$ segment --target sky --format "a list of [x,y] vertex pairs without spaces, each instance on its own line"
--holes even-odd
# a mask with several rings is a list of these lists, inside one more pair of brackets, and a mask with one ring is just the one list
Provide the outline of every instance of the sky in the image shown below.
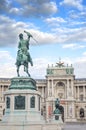
[[[56,65],[57,62],[59,62],[59,57],[63,63],[64,61],[64,65],[68,65],[67,64],[71,65],[72,64],[74,68],[74,73],[77,79],[78,78],[86,78],[86,0],[0,0],[0,78],[11,78],[17,76],[16,67],[15,63],[17,54],[19,39],[19,34],[23,32],[24,38],[25,39],[27,39],[27,35],[24,33],[24,29],[25,30],[31,33],[34,39],[30,38],[30,54],[32,58],[33,62],[33,67],[29,65],[29,71],[31,75],[32,78],[41,79],[45,78],[46,74],[46,70],[48,65]],[[26,76],[25,72],[23,72],[23,66],[21,66],[20,69],[20,76],[24,75]]]

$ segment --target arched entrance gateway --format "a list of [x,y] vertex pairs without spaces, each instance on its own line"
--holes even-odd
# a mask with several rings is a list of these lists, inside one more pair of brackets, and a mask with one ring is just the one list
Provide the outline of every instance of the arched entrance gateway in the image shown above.
[[47,82],[47,90],[48,94],[47,92],[46,108],[47,118],[49,118],[52,114],[53,111],[55,107],[53,106],[55,106],[54,102],[57,97],[60,101],[61,109],[62,113],[62,117],[64,121],[64,122],[68,122],[72,121],[74,122],[76,121],[75,112],[75,107],[76,101],[75,97],[77,96],[74,94],[80,91],[75,91],[74,80],[75,80],[74,69],[71,64],[71,66],[68,65],[68,63],[66,67],[63,62],[62,63],[60,59],[59,62],[54,66],[55,65],[49,66],[48,65],[47,72],[47,76],[46,74]]

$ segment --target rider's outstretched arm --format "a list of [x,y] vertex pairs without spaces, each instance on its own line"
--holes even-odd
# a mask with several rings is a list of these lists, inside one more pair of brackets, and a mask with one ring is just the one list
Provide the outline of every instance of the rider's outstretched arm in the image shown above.
[[29,45],[30,37],[33,37],[30,33],[24,30],[25,34],[26,33],[28,37],[27,43],[28,41],[28,48],[29,50]]
[[29,37],[33,37],[30,33],[24,30],[24,31],[27,35]]

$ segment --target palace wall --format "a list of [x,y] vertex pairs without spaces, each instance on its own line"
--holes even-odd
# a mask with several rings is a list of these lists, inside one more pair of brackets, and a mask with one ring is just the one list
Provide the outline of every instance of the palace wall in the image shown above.
[[[41,94],[42,100],[41,109],[41,113],[48,122],[51,120],[52,115],[55,108],[55,99],[59,97],[60,103],[62,107],[63,120],[66,122],[73,122],[86,121],[86,79],[75,79],[74,70],[72,66],[68,66],[68,65],[66,66],[51,66],[47,68],[46,77],[45,79],[36,79],[36,85],[38,90]],[[8,78],[0,78],[0,120],[1,120],[4,114],[5,110],[5,104],[4,93],[7,89],[8,90],[10,83],[10,79]]]

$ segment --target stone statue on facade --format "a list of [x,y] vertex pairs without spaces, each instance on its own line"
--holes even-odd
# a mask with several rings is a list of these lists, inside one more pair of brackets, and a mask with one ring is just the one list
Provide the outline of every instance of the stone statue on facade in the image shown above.
[[19,34],[19,38],[20,40],[18,46],[17,57],[16,61],[17,71],[18,78],[20,76],[19,71],[20,66],[23,65],[24,66],[24,70],[28,75],[30,78],[30,75],[28,71],[28,63],[32,64],[30,65],[33,66],[33,62],[29,52],[29,42],[31,37],[33,37],[29,32],[25,31],[23,31],[27,34],[28,38],[27,39],[23,39],[23,34],[21,33]]
[[61,114],[61,112],[59,108],[60,104],[60,102],[57,98],[55,102],[55,107],[54,114]]
[[64,109],[60,104],[60,102],[58,98],[57,98],[55,102],[55,109],[53,113],[54,115],[55,120],[60,120],[58,121],[63,122],[64,120],[64,115],[63,117],[64,113]]

